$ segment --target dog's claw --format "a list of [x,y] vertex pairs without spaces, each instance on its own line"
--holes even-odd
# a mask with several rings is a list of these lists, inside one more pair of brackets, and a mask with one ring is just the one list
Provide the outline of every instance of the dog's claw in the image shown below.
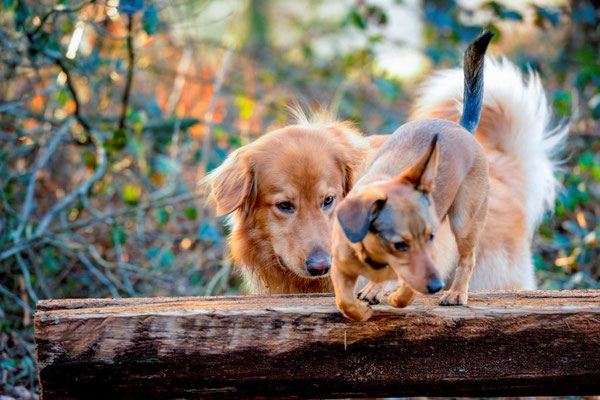
[[467,293],[455,292],[450,291],[443,294],[439,301],[439,305],[446,306],[461,306],[467,304]]
[[357,298],[363,301],[367,302],[371,305],[375,305],[380,304],[381,296],[384,292],[385,288],[383,283],[377,283],[369,282],[365,287],[361,289],[357,295]]

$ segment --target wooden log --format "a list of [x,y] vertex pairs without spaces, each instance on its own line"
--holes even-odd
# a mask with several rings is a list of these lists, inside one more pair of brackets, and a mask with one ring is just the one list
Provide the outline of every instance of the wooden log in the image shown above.
[[42,398],[90,398],[291,397],[460,396],[568,395],[600,394],[600,291],[537,291],[533,292],[483,292],[471,294],[468,307],[439,307],[436,296],[420,296],[406,310],[377,305],[374,317],[363,324],[346,320],[336,309],[332,295],[241,297],[213,297],[47,300],[38,303],[35,318],[35,337]]

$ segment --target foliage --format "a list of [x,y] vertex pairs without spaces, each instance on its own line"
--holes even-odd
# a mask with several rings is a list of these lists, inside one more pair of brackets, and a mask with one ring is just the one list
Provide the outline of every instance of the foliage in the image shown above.
[[[396,26],[395,2],[350,2],[331,18],[324,2],[305,0],[300,11],[284,2],[258,0],[234,4],[201,0],[42,1],[4,0],[0,5],[0,197],[0,357],[4,373],[0,391],[16,398],[35,391],[30,332],[32,307],[37,299],[57,297],[85,297],[236,293],[240,280],[233,274],[224,241],[226,229],[207,206],[199,180],[235,149],[269,130],[290,122],[283,106],[296,99],[309,105],[326,104],[368,133],[390,133],[405,119],[417,80],[431,69],[458,65],[463,48],[485,25],[496,32],[494,47],[526,70],[528,66],[540,72],[557,116],[568,119],[572,127],[568,153],[560,179],[564,185],[554,216],[548,216],[535,240],[536,266],[542,288],[598,287],[600,168],[598,120],[600,116],[600,72],[599,13],[590,0],[574,1],[570,7],[525,6],[517,11],[496,0],[471,9],[451,1],[423,1],[423,25],[416,45],[391,36]],[[379,63],[383,49],[413,47],[425,62],[418,74],[400,80],[381,70]],[[324,53],[320,43],[327,38],[332,44]]]

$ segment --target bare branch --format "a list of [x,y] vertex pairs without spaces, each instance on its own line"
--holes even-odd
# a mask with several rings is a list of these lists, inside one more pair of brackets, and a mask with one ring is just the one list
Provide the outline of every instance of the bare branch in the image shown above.
[[12,299],[17,303],[25,310],[26,310],[31,313],[35,312],[34,311],[33,308],[28,305],[24,302],[18,297],[1,285],[0,286],[0,293]]
[[135,290],[134,290],[128,275],[127,271],[125,271],[124,266],[122,250],[119,236],[117,232],[113,230],[113,239],[116,255],[118,268],[123,280],[124,287],[130,296],[135,296]]
[[0,260],[3,260],[29,247],[35,243],[40,242],[48,241],[48,237],[68,231],[72,231],[93,226],[101,222],[109,221],[114,218],[150,209],[179,204],[195,200],[204,196],[204,193],[195,192],[172,196],[141,203],[136,207],[125,207],[103,215],[98,217],[93,217],[85,220],[81,220],[68,225],[47,230],[44,235],[37,236],[16,243],[11,247],[5,247],[0,254]]
[[66,207],[79,196],[83,195],[88,192],[91,186],[103,176],[106,170],[107,158],[106,153],[101,140],[96,134],[92,132],[92,139],[96,146],[96,156],[99,162],[94,173],[91,178],[81,184],[74,190],[64,197],[47,212],[37,228],[34,236],[39,237],[44,233],[48,226],[58,213]]
[[90,272],[93,275],[102,283],[107,287],[112,296],[116,298],[120,297],[119,293],[115,287],[105,275],[93,265],[89,259],[81,252],[77,254],[79,259]]
[[128,67],[126,83],[122,100],[122,109],[118,127],[122,130],[125,129],[126,118],[133,78],[134,73],[135,55],[133,44],[133,26],[134,20],[132,15],[128,15],[128,30],[126,42],[127,46],[128,54],[129,65]]
[[28,294],[31,300],[36,303],[39,299],[33,288],[31,283],[31,279],[29,269],[25,262],[20,253],[16,255],[17,262],[20,268],[24,278],[25,282],[25,286]]
[[77,120],[83,127],[86,131],[90,132],[91,127],[87,120],[83,116],[81,110],[81,103],[77,92],[73,83],[72,76],[70,70],[67,66],[66,62],[60,57],[55,57],[54,60],[55,62],[60,68],[66,77],[66,84],[69,91],[73,100],[75,105],[75,109],[74,114]]
[[198,172],[197,181],[205,175],[209,156],[212,149],[212,131],[214,112],[217,98],[218,98],[229,63],[233,52],[233,48],[228,48],[223,59],[221,66],[215,81],[214,89],[209,104],[206,115],[206,121],[207,129],[204,135],[202,147],[201,162]]
[[68,131],[72,123],[72,119],[70,117],[57,132],[50,142],[44,154],[41,156],[31,172],[31,174],[27,188],[26,195],[19,225],[14,236],[14,243],[19,240],[29,216],[33,208],[33,197],[35,190],[35,185],[39,171],[46,165],[57,146]]

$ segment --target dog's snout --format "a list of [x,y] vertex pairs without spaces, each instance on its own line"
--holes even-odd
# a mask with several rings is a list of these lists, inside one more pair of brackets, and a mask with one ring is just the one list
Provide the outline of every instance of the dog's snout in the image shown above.
[[329,270],[331,266],[331,258],[330,254],[321,248],[316,248],[311,251],[306,260],[305,265],[306,269],[311,276],[318,276],[325,275]]
[[437,292],[444,288],[444,283],[439,277],[435,276],[430,279],[427,285],[427,287],[428,293],[432,294]]

